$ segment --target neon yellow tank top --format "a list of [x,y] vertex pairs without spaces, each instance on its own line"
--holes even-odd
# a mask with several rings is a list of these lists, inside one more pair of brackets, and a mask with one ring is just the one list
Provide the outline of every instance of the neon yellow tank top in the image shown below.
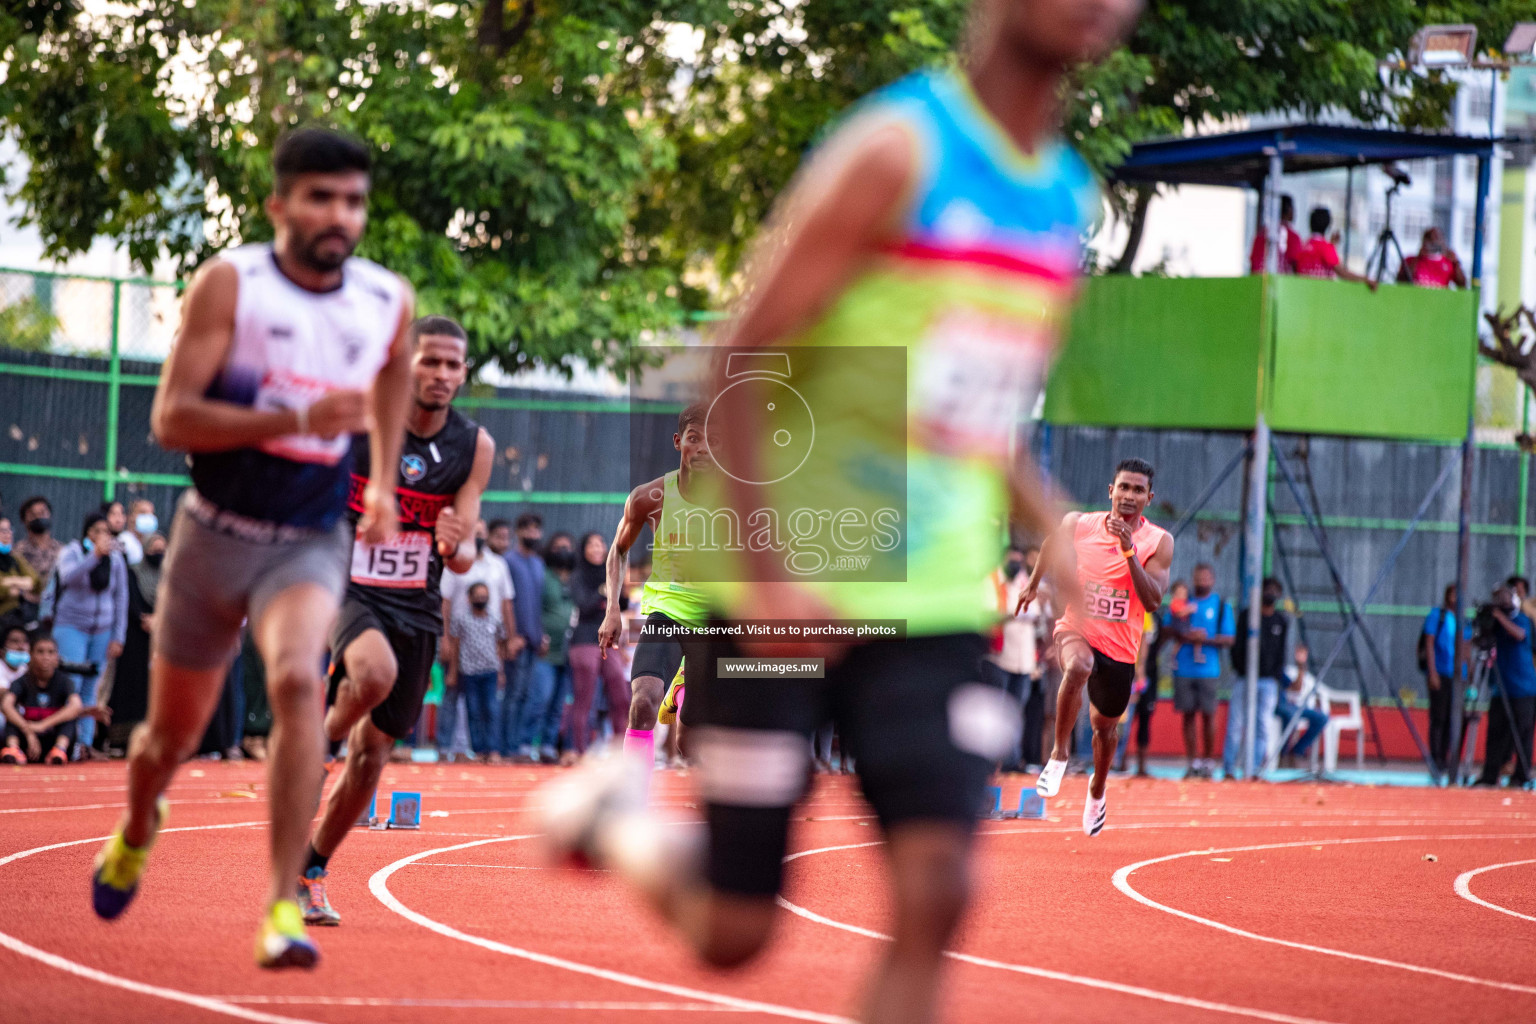
[[642,591],[641,615],[659,611],[682,625],[701,626],[707,621],[708,609],[706,597],[699,589],[683,581],[684,573],[677,546],[687,530],[682,518],[691,505],[682,497],[678,481],[679,471],[673,470],[663,477],[663,497],[660,520],[655,524],[651,574]]

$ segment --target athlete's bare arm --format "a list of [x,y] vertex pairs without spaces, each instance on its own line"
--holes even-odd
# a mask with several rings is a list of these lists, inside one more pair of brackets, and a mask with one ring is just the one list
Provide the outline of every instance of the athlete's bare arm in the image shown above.
[[664,478],[658,478],[633,489],[626,501],[623,514],[608,552],[606,563],[608,604],[599,631],[599,648],[616,647],[622,628],[621,610],[618,596],[623,586],[628,553],[640,536],[647,522],[654,526],[659,522],[664,496]]
[[[894,123],[850,126],[828,143],[780,205],[756,257],[746,298],[720,343],[730,347],[758,347],[782,342],[826,311],[897,230],[918,175],[918,152],[912,135]],[[744,553],[753,586],[753,617],[776,619],[825,619],[833,616],[797,584],[785,583],[788,574],[772,553],[750,547]],[[753,478],[763,426],[753,410],[735,402],[730,422],[722,426],[722,446],[730,465],[743,467],[723,480],[726,502],[742,508],[754,500],[741,480]],[[721,359],[715,392],[723,385],[726,367]],[[773,654],[768,645],[757,645],[754,653]],[[815,656],[819,652],[803,647],[794,653]]]
[[185,296],[181,329],[165,363],[151,410],[151,428],[158,443],[166,449],[190,452],[212,452],[232,450],[300,431],[302,418],[308,433],[327,438],[365,430],[367,421],[366,393],[356,390],[338,390],[327,393],[303,412],[290,409],[260,410],[206,396],[209,388],[223,366],[233,340],[239,276],[233,265],[215,258],[197,272]]
[[1144,609],[1155,612],[1160,606],[1169,581],[1174,545],[1173,538],[1165,533],[1160,539],[1157,551],[1143,564],[1138,557],[1127,558],[1133,585]]
[[469,571],[475,561],[474,526],[480,516],[481,498],[488,485],[495,455],[495,442],[485,429],[481,428],[478,432],[474,458],[469,476],[454,497],[453,503],[439,514],[434,534],[440,556],[444,559],[445,567],[455,573],[462,574]]
[[1081,514],[1077,512],[1068,512],[1062,518],[1058,528],[1046,534],[1030,577],[1020,594],[1020,599],[1014,611],[1015,616],[1022,613],[1033,603],[1037,596],[1040,583],[1048,573],[1060,578],[1061,573],[1052,571],[1052,564],[1061,560],[1063,550],[1070,551]]
[[395,497],[400,455],[411,398],[411,365],[413,350],[408,329],[414,318],[414,294],[402,280],[403,295],[400,321],[385,364],[379,371],[369,392],[370,478],[364,493],[364,512],[357,525],[357,535],[367,543],[379,543],[392,536],[398,527]]

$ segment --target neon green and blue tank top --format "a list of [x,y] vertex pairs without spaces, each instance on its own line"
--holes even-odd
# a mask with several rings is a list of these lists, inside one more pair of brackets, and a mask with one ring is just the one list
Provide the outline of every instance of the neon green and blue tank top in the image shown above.
[[702,626],[709,616],[706,593],[684,582],[685,573],[678,546],[687,529],[683,519],[691,505],[682,497],[678,481],[680,471],[674,470],[663,476],[663,496],[660,518],[654,526],[651,573],[642,591],[641,613],[662,612],[681,625]]
[[[850,619],[903,619],[911,636],[980,630],[997,621],[997,607],[988,579],[997,562],[1008,510],[1007,471],[1020,428],[1032,410],[1074,296],[1086,231],[1099,210],[1099,188],[1083,160],[1059,138],[1044,142],[1033,156],[1022,153],[981,105],[965,78],[955,72],[931,71],[910,76],[867,98],[850,113],[845,133],[892,124],[910,134],[918,162],[915,183],[900,233],[812,327],[784,343],[812,353],[791,379],[815,415],[817,436],[836,432],[845,440],[818,472],[789,474],[773,504],[789,511],[807,499],[878,506],[881,480],[904,480],[906,518],[898,545],[872,558],[900,559],[905,565],[879,579],[812,579],[807,581],[838,614]],[[904,380],[898,354],[893,386],[905,391],[905,408],[894,423],[882,422],[854,399],[880,383],[814,354],[818,350],[895,346],[905,350]],[[707,585],[728,616],[748,591],[744,584]],[[775,446],[764,441],[763,458],[772,465]]]

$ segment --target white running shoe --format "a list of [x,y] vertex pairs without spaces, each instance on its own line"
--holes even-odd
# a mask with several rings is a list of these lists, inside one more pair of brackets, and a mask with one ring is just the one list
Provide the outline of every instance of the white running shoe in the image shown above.
[[1037,780],[1036,789],[1042,797],[1052,797],[1056,795],[1068,766],[1068,760],[1050,759],[1042,770]]
[[1085,834],[1090,837],[1095,836],[1104,828],[1107,817],[1107,790],[1105,796],[1095,799],[1091,794],[1091,782],[1090,790],[1085,802],[1083,817],[1083,829]]

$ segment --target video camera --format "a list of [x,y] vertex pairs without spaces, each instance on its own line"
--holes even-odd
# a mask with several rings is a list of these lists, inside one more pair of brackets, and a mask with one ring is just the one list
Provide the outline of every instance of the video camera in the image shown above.
[[1474,648],[1485,651],[1495,648],[1500,627],[1495,618],[1496,605],[1491,601],[1480,604],[1477,608],[1472,621],[1471,642]]

